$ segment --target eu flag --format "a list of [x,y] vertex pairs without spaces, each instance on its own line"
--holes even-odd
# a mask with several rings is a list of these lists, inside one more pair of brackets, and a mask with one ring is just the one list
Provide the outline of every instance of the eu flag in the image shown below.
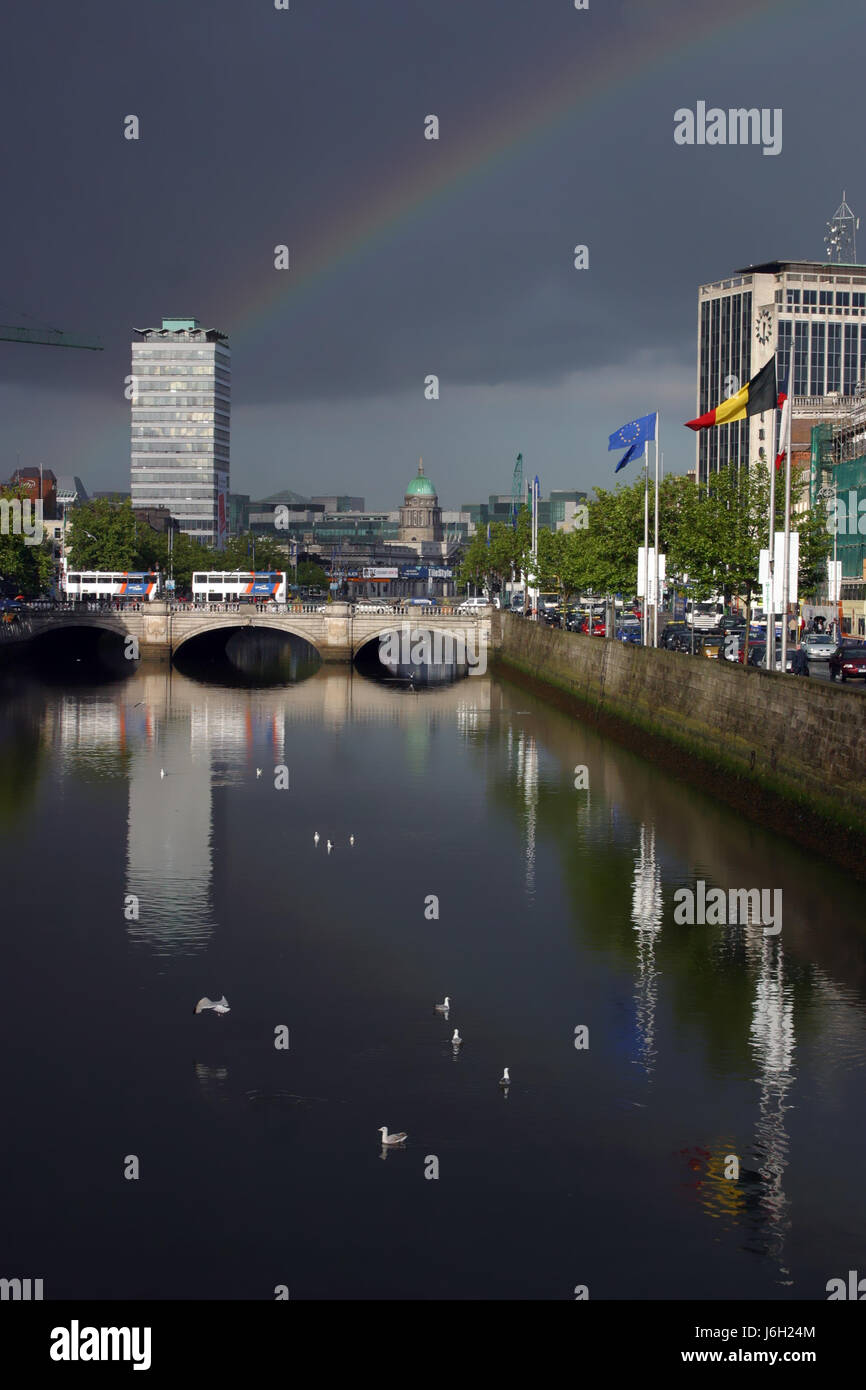
[[609,450],[626,447],[627,451],[618,464],[615,473],[626,466],[635,456],[640,455],[646,442],[655,440],[655,427],[657,415],[653,413],[629,422],[609,437]]

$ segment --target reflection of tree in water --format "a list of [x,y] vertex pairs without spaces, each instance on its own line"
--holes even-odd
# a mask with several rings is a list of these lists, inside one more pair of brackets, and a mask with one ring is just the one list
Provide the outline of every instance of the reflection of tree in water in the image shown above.
[[4,828],[21,827],[22,815],[32,807],[34,801],[45,751],[41,728],[41,704],[38,700],[36,691],[28,690],[24,697],[18,696],[12,697],[0,692],[0,825]]

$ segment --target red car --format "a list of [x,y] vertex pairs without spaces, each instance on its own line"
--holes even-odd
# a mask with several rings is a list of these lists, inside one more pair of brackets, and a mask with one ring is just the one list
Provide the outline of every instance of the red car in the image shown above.
[[841,644],[829,659],[828,664],[830,679],[834,681],[838,678],[843,682],[851,678],[861,677],[866,679],[866,646]]

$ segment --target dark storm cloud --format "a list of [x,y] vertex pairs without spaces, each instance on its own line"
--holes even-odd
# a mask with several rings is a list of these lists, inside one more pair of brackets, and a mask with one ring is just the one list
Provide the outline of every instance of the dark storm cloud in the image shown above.
[[[824,4],[818,43],[812,6],[756,7],[664,0],[652,5],[596,2],[579,14],[564,0],[527,5],[486,0],[385,0],[366,6],[347,0],[275,12],[269,0],[152,0],[145,6],[51,1],[15,11],[0,58],[0,105],[5,129],[2,321],[26,311],[64,328],[103,336],[102,356],[6,346],[0,353],[0,381],[39,386],[60,422],[64,395],[72,388],[111,401],[110,419],[128,368],[131,331],[169,313],[190,313],[230,333],[237,407],[418,392],[428,372],[451,386],[550,385],[582,372],[621,371],[641,351],[681,365],[685,394],[693,395],[697,284],[746,263],[780,255],[815,255],[847,174],[859,168],[859,125],[850,106],[859,82],[854,9],[840,0]],[[774,160],[753,149],[681,149],[673,144],[673,112],[701,98],[720,105],[784,107],[784,152]],[[523,143],[559,76],[573,67],[574,112]],[[491,133],[468,178],[438,182],[482,129]],[[431,194],[403,216],[402,191],[416,186],[419,169],[429,171]],[[291,294],[273,267],[273,246],[284,241],[292,249]],[[431,111],[443,122],[439,144],[422,140],[422,118]],[[142,120],[140,142],[122,139],[122,118],[132,112]],[[715,16],[721,27],[690,48],[681,40]],[[611,73],[607,91],[580,105],[598,70]],[[571,250],[578,241],[590,246],[590,270],[574,271]],[[306,271],[332,243],[336,253],[308,283]],[[836,102],[831,141],[825,104]],[[335,458],[349,441],[335,433]]]

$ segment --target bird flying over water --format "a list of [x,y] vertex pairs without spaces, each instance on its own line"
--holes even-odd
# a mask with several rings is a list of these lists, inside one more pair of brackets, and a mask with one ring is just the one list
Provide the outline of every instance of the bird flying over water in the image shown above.
[[195,1006],[194,1013],[197,1014],[208,1009],[212,1010],[218,1014],[225,1014],[231,1010],[224,995],[217,1001],[213,1001],[207,997],[201,998]]

